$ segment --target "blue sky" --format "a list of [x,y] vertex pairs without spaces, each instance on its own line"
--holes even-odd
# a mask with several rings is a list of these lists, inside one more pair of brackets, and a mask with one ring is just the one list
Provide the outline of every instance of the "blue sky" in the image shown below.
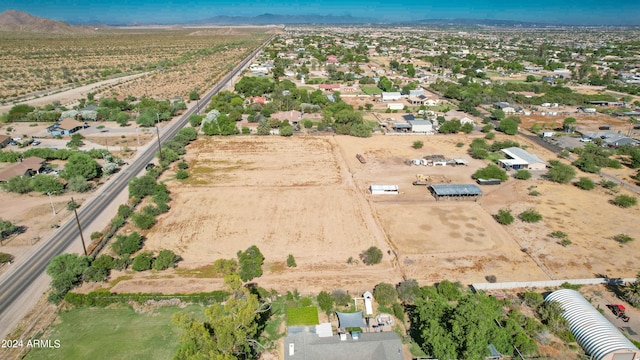
[[508,0],[398,0],[391,1],[375,0],[210,0],[92,0],[1,0],[0,11],[11,9],[23,11],[42,17],[73,22],[97,21],[107,23],[159,22],[164,23],[176,23],[222,15],[251,16],[267,13],[293,15],[300,14],[335,15],[351,15],[357,17],[371,17],[390,21],[444,18],[466,18],[512,20],[577,25],[640,25],[640,0],[620,0],[613,2],[598,0],[540,0],[536,1]]

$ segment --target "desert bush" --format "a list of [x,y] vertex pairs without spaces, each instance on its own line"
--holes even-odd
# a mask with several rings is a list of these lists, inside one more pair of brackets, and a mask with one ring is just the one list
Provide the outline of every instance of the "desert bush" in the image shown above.
[[416,141],[414,141],[412,147],[415,149],[419,149],[423,148],[424,143],[422,142],[424,141],[418,140]]
[[618,234],[614,236],[613,235],[613,239],[618,242],[622,244],[624,244],[630,242],[634,240],[631,236],[624,234]]
[[112,244],[112,248],[115,253],[122,256],[130,255],[134,253],[139,250],[142,246],[143,239],[141,235],[136,232],[134,232],[128,235],[116,235],[116,241]]
[[158,255],[153,261],[152,268],[155,270],[163,270],[174,267],[177,260],[178,260],[178,256],[174,252],[170,250],[161,250]]
[[512,214],[511,215],[511,210],[507,209],[501,209],[495,217],[496,219],[500,224],[507,225],[511,224],[515,220]]
[[542,220],[542,215],[532,209],[528,209],[518,215],[518,216],[521,220],[525,222],[532,223],[538,222]]
[[606,189],[614,189],[617,185],[618,184],[613,181],[607,180],[603,180],[599,182],[599,184],[600,186]]
[[380,263],[382,259],[383,255],[382,251],[378,248],[374,246],[372,246],[366,250],[361,253],[360,256],[361,259],[365,265],[372,265]]
[[134,224],[134,225],[140,229],[145,230],[151,228],[156,222],[156,220],[154,216],[147,213],[135,213],[131,215],[131,220]]
[[585,190],[591,190],[595,188],[596,184],[590,179],[586,177],[581,177],[578,181],[573,184],[579,188]]
[[514,176],[517,179],[523,180],[527,180],[531,178],[532,177],[531,173],[528,170],[524,169],[520,169],[522,170],[518,170]]
[[627,195],[620,195],[611,201],[614,205],[624,208],[628,208],[637,204],[637,200],[635,197]]
[[185,179],[189,177],[189,173],[187,171],[183,170],[178,170],[176,173],[176,179]]
[[297,267],[297,265],[294,256],[291,254],[289,254],[287,258],[286,263],[288,267]]
[[386,283],[378,283],[374,288],[373,295],[376,300],[379,304],[383,306],[387,306],[397,302],[398,296],[396,289],[392,284]]
[[550,237],[557,238],[566,238],[568,236],[565,232],[561,231],[557,230],[559,231],[554,231],[549,234]]
[[142,252],[135,257],[132,263],[132,269],[135,271],[143,271],[151,269],[153,260],[153,253],[149,252]]

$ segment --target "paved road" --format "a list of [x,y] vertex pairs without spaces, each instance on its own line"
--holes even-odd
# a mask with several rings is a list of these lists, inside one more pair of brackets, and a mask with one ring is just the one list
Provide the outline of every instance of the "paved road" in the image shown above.
[[[12,264],[10,268],[0,276],[0,339],[5,339],[8,334],[17,323],[30,309],[20,305],[28,302],[29,297],[38,296],[31,287],[38,278],[36,285],[42,286],[42,275],[50,261],[53,257],[66,251],[75,242],[79,242],[79,236],[75,219],[71,218],[60,227],[51,238],[42,241],[32,248],[24,261]],[[105,216],[110,218],[113,214],[103,214],[103,210],[122,192],[126,190],[129,180],[143,171],[144,167],[154,158],[156,150],[156,143],[152,141],[138,156],[136,160],[106,183],[93,198],[89,200],[79,209],[78,213],[81,224],[88,224],[100,217]],[[272,40],[273,36],[252,53],[217,85],[204,96],[200,103],[200,108],[205,108],[212,96],[216,94],[223,88],[238,74],[242,71],[262,48],[266,44]],[[166,141],[174,137],[177,132],[188,123],[189,116],[199,110],[192,105],[181,117],[164,128],[161,137],[161,141]]]

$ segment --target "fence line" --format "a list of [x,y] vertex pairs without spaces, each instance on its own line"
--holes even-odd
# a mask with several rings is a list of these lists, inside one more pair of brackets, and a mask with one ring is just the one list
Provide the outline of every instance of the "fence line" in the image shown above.
[[587,279],[572,279],[556,280],[536,281],[514,282],[488,283],[471,284],[472,289],[473,291],[484,290],[494,290],[520,288],[535,288],[554,287],[558,287],[564,283],[568,283],[574,285],[591,285],[596,284],[619,285],[629,282],[633,282],[637,280],[636,278],[589,278]]

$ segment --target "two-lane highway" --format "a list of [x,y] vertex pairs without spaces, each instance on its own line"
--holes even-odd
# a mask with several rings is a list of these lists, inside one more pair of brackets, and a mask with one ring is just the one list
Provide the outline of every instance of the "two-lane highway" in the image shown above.
[[[27,300],[26,296],[33,297],[33,291],[28,291],[36,279],[41,278],[45,272],[47,266],[53,257],[64,252],[75,242],[80,242],[79,235],[75,219],[70,218],[49,238],[36,244],[26,255],[24,260],[16,262],[0,276],[0,338],[4,339],[29,309],[19,305]],[[78,215],[82,224],[89,224],[101,217],[111,218],[114,214],[105,213],[104,209],[108,207],[120,193],[127,190],[127,184],[131,178],[141,173],[147,164],[153,160],[157,147],[155,140],[149,144],[126,169],[117,174],[100,188],[95,196],[84,203],[82,207],[78,209]],[[273,39],[272,35],[270,38],[246,58],[217,85],[206,94],[200,101],[200,107],[204,108],[209,102],[212,96],[216,94],[229,83],[235,76],[241,72],[263,47]],[[176,133],[188,123],[189,116],[197,111],[196,107],[192,106],[173,123],[165,127],[161,136],[161,143],[174,137]],[[19,310],[25,313],[19,314],[15,312]]]

